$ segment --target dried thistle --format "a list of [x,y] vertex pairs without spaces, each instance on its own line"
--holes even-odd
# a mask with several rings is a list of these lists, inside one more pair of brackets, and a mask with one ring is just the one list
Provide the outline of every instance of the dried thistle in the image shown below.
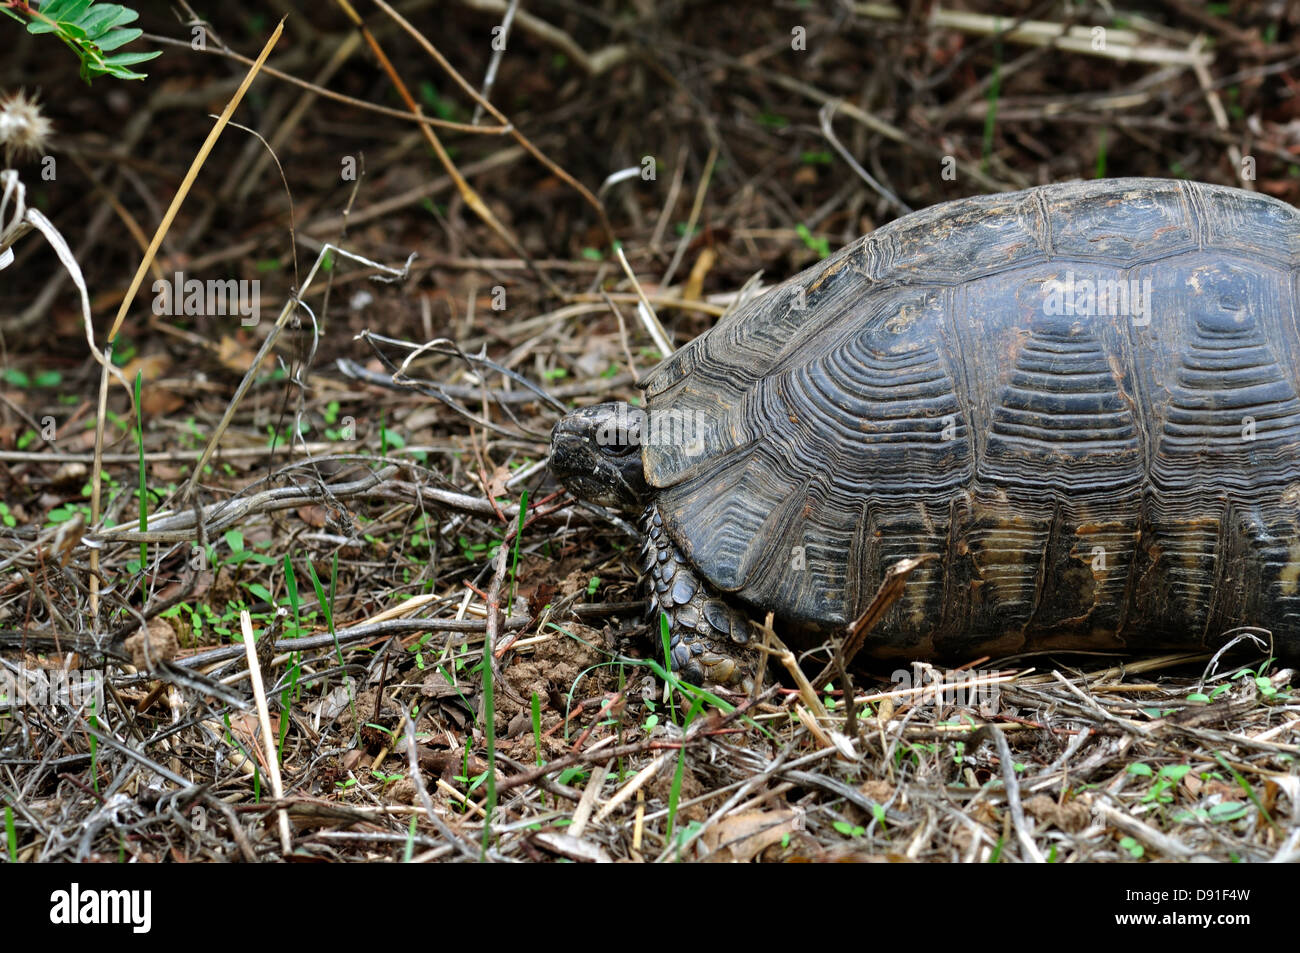
[[22,90],[0,99],[0,147],[4,152],[6,166],[10,165],[12,156],[26,153],[42,154],[52,129],[50,121],[42,114],[39,104],[34,97],[30,98]]

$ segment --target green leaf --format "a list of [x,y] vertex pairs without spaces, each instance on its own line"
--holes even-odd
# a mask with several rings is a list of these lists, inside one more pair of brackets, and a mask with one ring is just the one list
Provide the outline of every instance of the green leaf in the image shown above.
[[57,17],[60,21],[64,20],[76,22],[81,20],[86,11],[90,8],[94,0],[68,0],[64,7],[58,11]]
[[844,821],[835,821],[832,826],[839,833],[847,837],[861,837],[865,832],[864,828]]
[[100,4],[89,11],[79,24],[92,39],[96,39],[111,30],[115,27],[138,19],[138,14],[134,11],[117,4]]
[[151,52],[138,52],[118,54],[107,58],[103,61],[110,66],[128,66],[154,59],[161,54],[161,51],[153,51]]
[[[140,37],[143,31],[138,28],[129,28],[114,31],[97,40],[96,44],[102,52],[110,52]],[[156,50],[155,55],[161,52]]]
[[274,603],[273,595],[263,585],[256,583],[250,583],[247,588],[250,594],[266,602]]
[[1138,776],[1148,777],[1152,777],[1154,773],[1151,767],[1144,763],[1134,763],[1129,765],[1128,769],[1128,773]]
[[15,12],[11,4],[1,7],[7,14],[24,23],[30,34],[55,34],[77,54],[81,62],[80,75],[88,81],[95,75],[108,75],[124,79],[145,79],[145,74],[134,72],[129,67],[160,55],[161,51],[139,52],[106,57],[105,53],[119,48],[139,38],[143,32],[137,28],[126,29],[122,26],[139,18],[135,11],[122,5],[110,3],[97,4],[94,0],[46,0],[35,13],[24,8],[21,16]]
[[77,510],[75,506],[65,506],[52,509],[47,516],[48,523],[55,524],[64,522],[76,516]]
[[1211,806],[1208,810],[1208,816],[1211,821],[1218,822],[1226,822],[1240,819],[1248,813],[1249,806],[1243,802],[1229,801]]

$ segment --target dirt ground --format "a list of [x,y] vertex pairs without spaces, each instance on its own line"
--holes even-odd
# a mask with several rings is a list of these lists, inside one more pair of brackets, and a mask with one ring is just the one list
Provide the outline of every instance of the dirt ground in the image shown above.
[[[966,669],[858,662],[845,680],[811,686],[775,663],[756,698],[664,685],[661,644],[644,619],[634,525],[567,497],[544,468],[551,426],[569,406],[641,396],[634,383],[662,357],[642,295],[675,348],[705,332],[758,274],[772,285],[906,211],[966,196],[1099,176],[1187,177],[1300,201],[1300,11],[1294,4],[1155,2],[1119,14],[1099,3],[980,3],[731,4],[706,2],[530,2],[503,32],[504,0],[359,4],[360,30],[342,4],[278,2],[219,6],[184,23],[185,4],[141,7],[144,80],[79,79],[75,52],[0,17],[0,95],[34,94],[53,130],[5,162],[84,272],[94,349],[75,286],[43,234],[26,234],[0,280],[0,692],[46,700],[0,707],[0,791],[6,860],[665,861],[1300,861],[1300,710],[1290,670],[1251,645],[1238,655],[1056,655],[971,660]],[[284,29],[246,94],[239,87],[285,13]],[[203,159],[205,142],[234,96],[240,102]]]

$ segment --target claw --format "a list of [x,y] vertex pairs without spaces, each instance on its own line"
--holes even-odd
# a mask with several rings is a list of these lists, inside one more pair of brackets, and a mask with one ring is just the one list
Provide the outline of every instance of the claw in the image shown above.
[[709,653],[702,656],[701,661],[708,671],[710,678],[721,684],[729,684],[735,675],[737,668],[735,661],[731,658],[713,653]]
[[683,642],[675,639],[671,642],[670,649],[670,654],[672,663],[674,670],[682,671],[693,661],[690,647]]

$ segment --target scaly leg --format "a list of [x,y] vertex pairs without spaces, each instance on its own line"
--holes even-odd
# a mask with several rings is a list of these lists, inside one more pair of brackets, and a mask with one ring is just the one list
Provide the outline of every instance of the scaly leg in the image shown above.
[[664,530],[662,518],[655,503],[645,510],[642,523],[645,541],[642,553],[641,567],[649,598],[649,613],[653,636],[658,637],[660,612],[666,614],[669,622],[671,668],[687,681],[703,685],[706,680],[749,691],[758,672],[760,654],[750,646],[748,619],[744,614],[714,594],[707,584],[691,566]]

